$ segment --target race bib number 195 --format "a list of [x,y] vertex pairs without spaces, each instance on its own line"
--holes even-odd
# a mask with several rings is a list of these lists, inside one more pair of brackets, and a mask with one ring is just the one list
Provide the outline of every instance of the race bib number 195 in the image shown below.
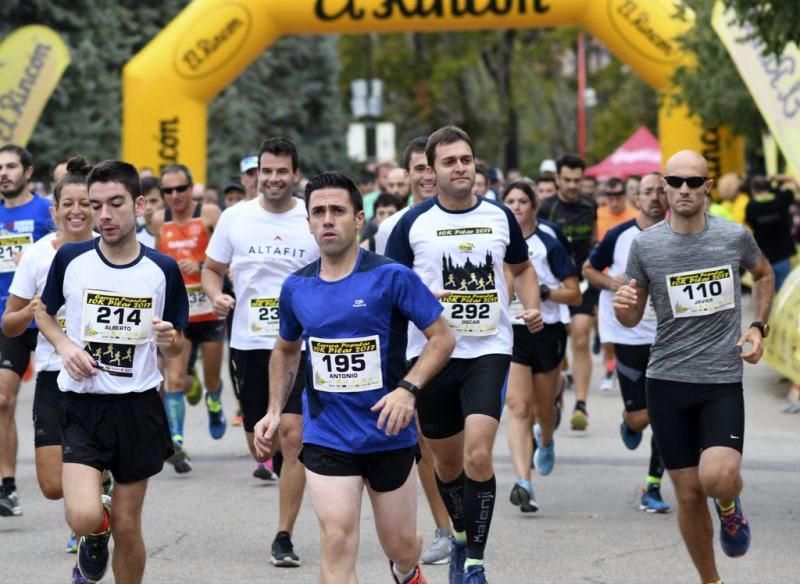
[[380,338],[376,335],[366,337],[345,339],[326,339],[310,337],[309,344],[311,352],[314,386],[318,391],[349,393],[381,389],[383,385],[380,350]]
[[726,265],[717,267],[666,275],[669,298],[674,317],[681,318],[700,316],[706,316],[721,311],[735,308],[734,280],[732,266]]
[[153,297],[134,297],[111,292],[92,290],[85,290],[84,295],[81,334],[82,340],[95,343],[141,344],[150,340],[152,327],[153,309]]

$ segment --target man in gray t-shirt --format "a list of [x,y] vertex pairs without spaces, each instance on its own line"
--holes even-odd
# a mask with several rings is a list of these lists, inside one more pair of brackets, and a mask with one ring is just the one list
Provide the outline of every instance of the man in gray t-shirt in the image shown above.
[[[763,339],[768,333],[767,320],[774,288],[772,270],[752,237],[742,226],[705,213],[705,199],[714,182],[708,178],[708,164],[700,154],[688,150],[677,153],[668,161],[663,184],[668,196],[671,216],[639,234],[632,242],[626,271],[628,283],[620,287],[614,298],[615,315],[624,326],[634,327],[643,316],[648,296],[652,297],[658,324],[646,375],[648,411],[653,432],[676,490],[681,533],[703,583],[719,581],[713,550],[713,532],[706,497],[713,497],[721,523],[720,538],[723,551],[731,557],[744,555],[750,545],[750,529],[739,500],[742,484],[740,471],[744,432],[744,406],[742,382],[742,360],[756,364],[763,353]],[[739,270],[745,268],[753,275],[757,318],[742,335]]]

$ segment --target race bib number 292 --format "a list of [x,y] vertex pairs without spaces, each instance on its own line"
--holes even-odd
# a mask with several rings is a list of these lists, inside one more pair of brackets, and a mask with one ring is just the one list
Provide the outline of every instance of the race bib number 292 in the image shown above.
[[721,311],[735,308],[734,280],[732,267],[728,265],[711,268],[666,275],[668,293],[674,317],[679,318],[706,316]]

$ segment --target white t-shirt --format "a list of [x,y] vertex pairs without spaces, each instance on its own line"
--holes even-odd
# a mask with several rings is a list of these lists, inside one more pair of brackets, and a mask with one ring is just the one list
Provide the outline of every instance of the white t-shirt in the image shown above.
[[157,367],[157,353],[152,326],[153,316],[171,322],[176,330],[184,330],[188,323],[188,300],[180,271],[174,259],[140,244],[140,255],[128,265],[114,265],[103,257],[96,238],[89,241],[65,244],[56,252],[42,295],[48,313],[54,316],[61,307],[65,308],[68,337],[91,354],[97,364],[97,373],[90,378],[74,381],[63,368],[58,377],[59,388],[63,391],[100,394],[123,394],[147,391],[158,386],[163,378]]
[[140,229],[136,234],[136,237],[139,242],[151,248],[155,249],[155,236],[149,232],[145,226]]
[[[53,243],[58,233],[50,233],[40,239],[29,247],[22,256],[16,270],[13,280],[9,289],[9,293],[26,300],[32,300],[36,294],[41,295],[44,288],[49,270],[56,251]],[[59,371],[61,367],[61,359],[52,346],[43,335],[39,332],[35,353],[35,371]],[[64,322],[64,309],[63,307],[55,315],[60,324]]]
[[[538,223],[537,228],[556,239],[557,241],[561,242],[556,232],[551,225],[546,223],[540,219]],[[569,325],[571,322],[571,316],[569,308],[566,304],[558,304],[562,324]]]
[[319,249],[309,229],[305,207],[298,199],[291,210],[277,214],[264,210],[259,198],[233,205],[222,213],[206,250],[207,257],[221,263],[230,264],[236,297],[230,346],[239,350],[272,350],[277,339],[279,322],[278,303],[281,287],[286,277],[319,258]]
[[[515,218],[505,206],[482,197],[470,209],[454,212],[441,207],[438,196],[413,206],[401,219],[390,235],[386,251],[387,256],[413,269],[433,293],[445,290],[453,293],[441,299],[445,309],[443,314],[453,329],[457,340],[452,358],[472,358],[489,354],[512,354],[513,336],[508,309],[509,301],[502,263],[517,264],[529,261],[527,245]],[[424,335],[415,327],[410,327],[407,357],[414,358],[420,354],[426,342]]]
[[[651,345],[655,339],[657,325],[656,316],[652,306],[652,300],[649,296],[642,320],[633,328],[626,327],[619,322],[614,313],[613,304],[614,291],[601,290],[599,299],[598,318],[598,328],[601,341],[629,345]],[[634,219],[621,224],[608,231],[604,238],[589,256],[589,261],[594,268],[600,271],[607,269],[607,276],[614,277],[625,275],[632,240],[642,231]]]
[[385,255],[386,247],[390,236],[394,228],[411,206],[407,206],[396,213],[387,218],[379,225],[378,230],[375,235],[375,252],[381,255]]

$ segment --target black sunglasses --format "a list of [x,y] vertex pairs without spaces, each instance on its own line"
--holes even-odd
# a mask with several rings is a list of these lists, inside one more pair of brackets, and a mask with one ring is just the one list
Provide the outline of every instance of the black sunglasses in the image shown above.
[[668,185],[673,188],[681,188],[685,181],[690,189],[696,189],[701,187],[707,181],[707,177],[695,176],[688,177],[674,176],[665,176],[664,178]]
[[167,195],[171,194],[174,192],[183,193],[193,185],[190,184],[179,185],[181,186],[169,187],[162,187],[163,193]]

